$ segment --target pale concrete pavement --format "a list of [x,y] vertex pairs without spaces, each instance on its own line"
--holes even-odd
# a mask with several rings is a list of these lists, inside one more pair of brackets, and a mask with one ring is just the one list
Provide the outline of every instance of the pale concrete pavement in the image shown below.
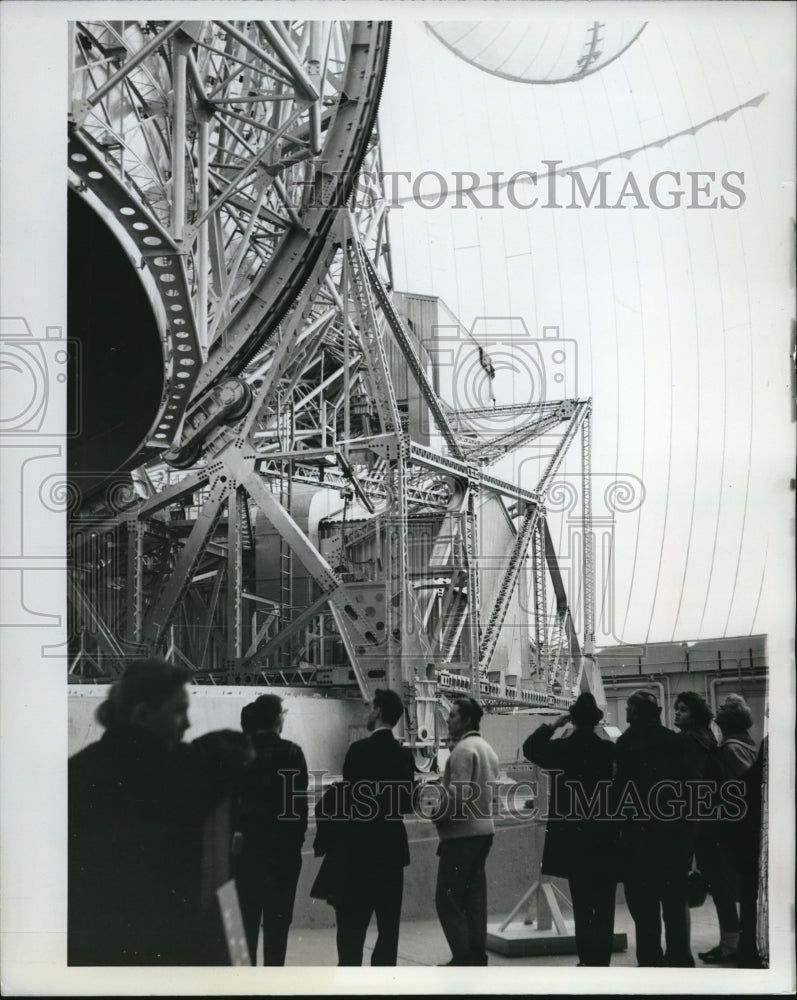
[[[445,963],[451,958],[440,924],[434,919],[402,921],[399,943],[398,966],[434,966]],[[291,966],[336,966],[337,962],[334,927],[310,928],[294,928],[290,933],[286,965]],[[705,967],[697,957],[698,952],[707,950],[717,944],[719,936],[715,907],[709,898],[703,906],[690,911],[692,922],[692,950],[697,967]],[[577,960],[575,955],[559,955],[539,957],[509,957],[489,952],[489,964],[497,966],[575,967]],[[612,957],[612,967],[636,967],[633,922],[625,904],[617,904],[614,931],[627,933],[629,948],[623,952],[615,952]],[[368,964],[376,937],[376,920],[372,920],[366,940],[364,964]],[[489,918],[490,924],[500,922],[501,918],[491,914]]]

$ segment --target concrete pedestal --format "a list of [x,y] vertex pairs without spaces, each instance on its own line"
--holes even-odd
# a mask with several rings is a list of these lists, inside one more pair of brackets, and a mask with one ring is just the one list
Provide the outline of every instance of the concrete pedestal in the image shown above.
[[[488,925],[487,949],[510,957],[573,954],[577,953],[574,924],[574,920],[565,920],[560,905],[560,901],[572,910],[572,903],[563,891],[542,876],[526,892],[503,922]],[[612,951],[621,951],[627,949],[627,937],[625,933],[614,934]],[[525,921],[516,919],[524,910],[528,911]],[[536,911],[536,921],[532,922],[531,911]]]
[[[488,924],[487,933],[487,950],[509,957],[576,954],[576,946],[573,926],[571,921],[566,921],[566,933],[561,933],[555,928],[541,931],[521,922],[511,924],[502,930],[499,923]],[[623,933],[615,933],[613,940],[612,951],[625,951],[627,947],[627,935]]]

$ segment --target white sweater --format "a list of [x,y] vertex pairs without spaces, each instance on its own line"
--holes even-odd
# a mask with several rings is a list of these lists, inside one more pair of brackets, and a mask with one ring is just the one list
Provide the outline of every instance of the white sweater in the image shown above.
[[438,832],[441,840],[494,834],[493,801],[495,786],[498,776],[498,757],[490,745],[474,730],[464,735],[452,750],[446,763],[442,783],[445,793],[441,807],[440,819],[436,820]]

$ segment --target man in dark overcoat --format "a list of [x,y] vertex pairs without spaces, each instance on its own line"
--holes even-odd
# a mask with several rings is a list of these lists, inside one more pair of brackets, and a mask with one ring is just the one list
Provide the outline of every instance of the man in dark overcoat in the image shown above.
[[[694,961],[690,947],[690,925],[687,898],[687,882],[693,844],[692,827],[687,817],[689,803],[686,781],[694,777],[684,743],[677,734],[662,725],[660,707],[652,692],[641,690],[633,693],[627,701],[626,715],[629,726],[616,743],[616,774],[613,792],[613,810],[619,815],[621,871],[627,903],[635,924],[637,961],[640,966],[693,967]],[[661,946],[662,919],[665,933],[665,951]]]
[[397,741],[392,731],[403,716],[403,704],[398,694],[390,689],[376,689],[367,723],[371,736],[352,743],[347,752],[343,766],[343,778],[346,788],[349,818],[342,862],[346,870],[346,893],[336,902],[338,958],[340,966],[358,966],[362,964],[364,942],[371,917],[376,914],[378,935],[371,959],[372,966],[396,966],[403,891],[403,871],[410,861],[407,835],[402,816],[411,809],[414,773],[414,763],[411,752]]
[[[611,960],[617,878],[616,827],[608,815],[609,793],[613,772],[614,745],[596,733],[595,728],[604,715],[591,693],[582,693],[567,713],[551,724],[540,725],[523,744],[523,752],[527,759],[552,772],[546,833],[541,870],[543,874],[567,878],[572,902],[579,964],[583,966],[608,966]],[[569,723],[576,728],[564,738],[553,738],[555,733]]]

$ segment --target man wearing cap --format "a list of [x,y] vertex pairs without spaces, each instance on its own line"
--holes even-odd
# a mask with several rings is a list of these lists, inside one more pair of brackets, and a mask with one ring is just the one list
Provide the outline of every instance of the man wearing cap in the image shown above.
[[[684,782],[692,776],[681,737],[661,724],[661,709],[655,696],[649,691],[639,689],[627,699],[626,716],[629,726],[616,743],[616,774],[613,788],[614,808],[619,820],[621,869],[627,903],[635,924],[638,966],[694,967],[690,946],[690,928],[687,898],[687,880],[691,854],[690,832],[684,813]],[[661,946],[662,919],[665,931],[666,951]]]
[[[608,966],[611,960],[617,875],[616,826],[608,820],[608,792],[613,773],[614,745],[594,732],[603,715],[592,693],[583,692],[565,715],[550,724],[540,725],[523,744],[523,753],[527,759],[551,772],[548,818],[541,870],[544,874],[568,879],[574,916],[576,945],[580,966]],[[553,738],[556,732],[571,723],[575,729],[563,738]]]

